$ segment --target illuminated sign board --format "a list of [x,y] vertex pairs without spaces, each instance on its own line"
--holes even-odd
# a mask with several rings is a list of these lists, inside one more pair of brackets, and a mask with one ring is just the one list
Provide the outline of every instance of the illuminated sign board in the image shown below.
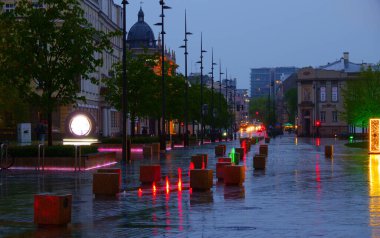
[[380,119],[370,119],[370,128],[369,135],[370,139],[369,148],[370,153],[380,153],[380,137],[379,139],[380,131]]

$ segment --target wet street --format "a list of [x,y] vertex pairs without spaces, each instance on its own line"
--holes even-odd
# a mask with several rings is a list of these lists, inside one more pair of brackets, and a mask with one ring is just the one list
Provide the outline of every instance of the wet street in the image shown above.
[[[344,147],[345,141],[330,139],[295,138],[293,134],[272,139],[269,145],[269,153],[265,171],[253,170],[253,155],[258,152],[259,145],[253,145],[242,164],[246,165],[246,179],[243,187],[226,186],[215,179],[215,167],[216,159],[214,151],[215,144],[207,144],[201,147],[177,148],[168,152],[165,158],[143,158],[141,154],[133,154],[133,162],[122,168],[126,174],[123,184],[123,191],[115,198],[95,198],[92,193],[92,174],[96,171],[68,172],[21,170],[0,171],[0,237],[200,237],[380,237],[380,158],[368,155],[367,150]],[[33,195],[46,192],[60,194],[72,194],[72,223],[66,227],[40,228],[33,224]],[[214,186],[210,192],[197,192],[189,190],[189,167],[191,154],[207,153],[209,157],[208,168],[214,169]],[[139,168],[140,164],[161,164],[162,182],[154,189],[150,186],[139,186]],[[324,145],[334,144],[334,158],[324,158]],[[177,187],[179,167],[182,171],[183,188],[180,192]],[[237,141],[226,143],[228,152],[234,147],[240,147]],[[165,187],[166,175],[170,183],[169,192]]]

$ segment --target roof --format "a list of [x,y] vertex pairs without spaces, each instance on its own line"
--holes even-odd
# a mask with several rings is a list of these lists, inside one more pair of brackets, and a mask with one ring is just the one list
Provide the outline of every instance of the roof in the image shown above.
[[151,28],[144,20],[144,14],[141,8],[138,14],[138,20],[131,28],[128,34],[127,41],[129,45],[129,48],[157,48],[155,38],[153,32]]

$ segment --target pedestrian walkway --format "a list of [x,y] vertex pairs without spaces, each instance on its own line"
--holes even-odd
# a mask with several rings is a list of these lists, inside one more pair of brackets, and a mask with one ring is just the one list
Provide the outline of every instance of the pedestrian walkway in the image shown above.
[[[217,159],[214,154],[215,144],[208,144],[201,147],[177,148],[168,152],[164,158],[144,158],[139,154],[134,154],[130,164],[121,167],[126,174],[123,184],[123,191],[115,198],[94,198],[92,191],[92,171],[73,172],[8,170],[0,172],[0,237],[167,237],[311,237],[315,236],[332,237],[363,237],[380,236],[380,173],[377,158],[370,158],[365,150],[348,148],[343,145],[344,141],[329,139],[296,138],[292,135],[286,135],[270,140],[269,153],[265,171],[254,171],[252,160],[254,154],[258,152],[259,145],[254,145],[242,163],[246,168],[246,179],[243,187],[228,187],[214,179],[214,186],[210,192],[196,192],[189,189],[189,173],[190,155],[204,153],[209,155],[208,168],[213,169],[215,179],[215,164]],[[40,228],[33,224],[33,194],[44,193],[72,194],[72,223],[66,227]],[[139,165],[160,163],[163,178],[161,185],[157,185],[155,190],[150,186],[139,186]],[[325,144],[334,144],[334,158],[324,158],[324,148]],[[183,190],[178,191],[178,167],[182,170]],[[228,152],[234,147],[239,147],[238,141],[226,142]],[[165,185],[166,175],[170,183],[170,189],[168,193]]]

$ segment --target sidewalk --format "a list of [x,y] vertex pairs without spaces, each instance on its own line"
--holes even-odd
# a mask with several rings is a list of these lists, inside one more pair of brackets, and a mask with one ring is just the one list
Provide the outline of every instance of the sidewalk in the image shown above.
[[[380,230],[376,226],[380,221],[380,200],[370,195],[371,191],[380,191],[380,183],[369,186],[370,174],[376,173],[380,179],[378,167],[369,165],[370,161],[365,151],[343,147],[343,142],[330,139],[320,139],[320,146],[316,146],[316,141],[308,138],[295,138],[290,134],[270,140],[267,167],[265,171],[254,171],[252,167],[252,157],[258,150],[259,145],[254,145],[242,164],[246,165],[246,179],[243,187],[227,187],[215,180],[213,189],[209,192],[192,192],[189,188],[188,172],[191,154],[207,153],[209,157],[208,167],[215,170],[214,144],[207,144],[201,147],[177,148],[168,152],[165,158],[144,159],[140,154],[133,154],[132,163],[122,168],[126,173],[125,190],[115,198],[105,199],[94,198],[92,192],[92,171],[79,172],[33,171],[13,170],[0,172],[0,237],[153,237],[309,237],[314,236],[337,237],[368,237],[372,235],[380,235]],[[72,210],[72,223],[66,228],[39,228],[33,224],[33,194],[48,192],[63,194],[69,193],[73,195]],[[152,187],[142,187],[139,194],[139,165],[157,163],[161,165],[163,182],[167,175],[170,181],[170,193],[165,193],[164,182],[153,192]],[[335,155],[333,159],[324,158],[324,144],[335,144]],[[178,168],[182,168],[183,191],[177,190]],[[239,147],[238,142],[220,142],[227,145],[227,153],[234,147]]]

